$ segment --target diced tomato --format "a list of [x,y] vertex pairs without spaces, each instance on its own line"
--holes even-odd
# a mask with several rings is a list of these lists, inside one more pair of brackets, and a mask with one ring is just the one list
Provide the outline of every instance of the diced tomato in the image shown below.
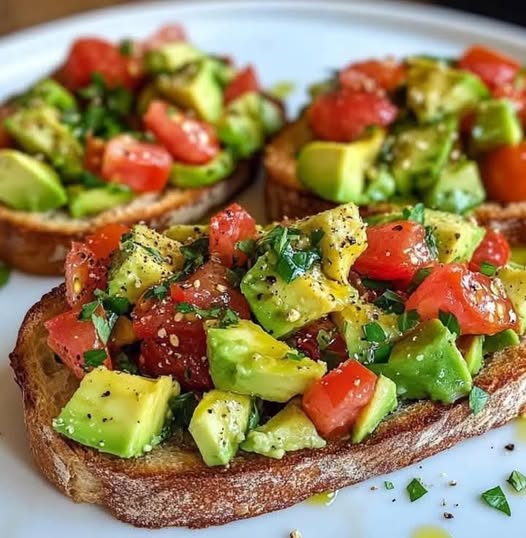
[[350,64],[339,73],[339,82],[341,87],[356,91],[364,91],[368,92],[375,91],[380,88],[388,92],[392,91],[404,83],[406,72],[404,64],[392,59],[386,60],[369,60]]
[[313,422],[320,434],[325,438],[333,439],[348,433],[360,411],[372,398],[377,380],[377,376],[356,360],[349,360],[328,373],[321,379],[312,384],[303,397],[302,405],[306,413]]
[[227,104],[246,93],[253,92],[257,92],[260,90],[260,86],[256,71],[252,65],[248,65],[247,67],[239,71],[232,80],[226,87],[224,93],[224,102]]
[[476,334],[491,335],[509,328],[514,329],[517,324],[517,317],[511,302],[502,286],[498,280],[493,280],[482,274],[471,271],[461,264],[449,264],[435,268],[432,272],[409,298],[406,303],[406,311],[416,310],[422,320],[437,319],[440,311],[453,314],[457,318],[462,334]]
[[487,193],[489,199],[504,203],[521,201],[526,200],[526,141],[524,141],[515,146],[503,146],[489,152],[485,156],[481,164],[482,174]]
[[507,240],[501,233],[493,230],[487,230],[483,240],[475,251],[470,262],[469,267],[470,271],[480,271],[481,265],[486,262],[498,268],[504,266],[509,260],[511,256],[511,250]]
[[435,260],[426,241],[426,231],[423,225],[413,221],[402,220],[378,225],[367,228],[367,237],[368,245],[366,250],[362,253],[353,266],[353,270],[364,276],[378,280],[393,280],[406,282],[410,281],[419,268],[430,266]]
[[214,258],[220,260],[225,266],[230,267],[236,265],[241,266],[247,262],[247,255],[235,247],[239,241],[255,238],[256,232],[256,223],[253,217],[243,208],[238,203],[233,203],[229,207],[213,216],[210,221],[210,234],[209,245],[210,255]]
[[220,147],[214,128],[208,124],[186,115],[162,101],[154,100],[150,104],[143,119],[146,126],[155,136],[160,143],[168,149],[174,159],[190,164],[203,164],[210,161],[219,151]]
[[356,92],[342,89],[335,92],[323,94],[317,97],[308,109],[308,117],[309,123],[316,136],[324,140],[329,140],[339,142],[348,142],[360,137],[368,126],[387,126],[396,119],[398,108],[385,97],[374,93],[363,92]]
[[140,48],[145,51],[161,47],[162,45],[175,42],[186,41],[187,39],[185,31],[182,25],[178,24],[172,24],[163,26],[140,44]]
[[458,66],[463,69],[474,73],[480,77],[484,83],[493,89],[503,85],[511,83],[517,74],[521,67],[520,63],[507,56],[489,48],[480,45],[476,45],[466,50],[458,62]]
[[111,139],[107,144],[104,152],[102,170],[102,176],[105,180],[127,185],[137,193],[161,191],[167,184],[173,162],[171,156],[165,148],[156,144],[140,142],[128,135],[120,135]]
[[118,248],[121,236],[130,230],[129,226],[117,223],[111,223],[98,228],[95,232],[86,238],[86,244],[98,259],[109,257],[114,250]]
[[63,82],[69,89],[74,90],[87,86],[91,81],[92,73],[99,73],[109,87],[124,86],[128,87],[133,86],[134,81],[129,72],[127,58],[122,56],[117,46],[105,40],[97,38],[80,38],[73,43],[65,63],[61,71],[60,76]]
[[86,138],[86,143],[84,155],[84,168],[95,175],[100,176],[102,172],[102,166],[106,143],[104,139],[93,136],[89,133]]
[[107,264],[97,257],[93,252],[86,244],[78,242],[73,242],[71,248],[66,257],[64,268],[65,268],[65,274],[66,296],[68,304],[72,307],[86,303],[93,300],[93,293],[96,288],[105,289],[107,282]]
[[[78,308],[70,311],[63,313],[45,322],[45,326],[48,331],[48,336],[47,343],[51,350],[58,355],[64,364],[71,369],[75,376],[79,378],[83,377],[85,373],[85,366],[84,352],[96,349],[105,349],[97,335],[92,321],[80,321],[78,318],[79,312]],[[108,368],[112,368],[111,361],[108,356],[103,364]]]

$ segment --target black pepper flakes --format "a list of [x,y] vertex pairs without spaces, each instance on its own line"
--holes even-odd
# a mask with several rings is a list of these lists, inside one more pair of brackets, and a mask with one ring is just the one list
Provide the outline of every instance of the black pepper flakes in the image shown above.
[[454,515],[448,512],[444,512],[443,517],[446,519],[451,520],[449,519],[454,519]]

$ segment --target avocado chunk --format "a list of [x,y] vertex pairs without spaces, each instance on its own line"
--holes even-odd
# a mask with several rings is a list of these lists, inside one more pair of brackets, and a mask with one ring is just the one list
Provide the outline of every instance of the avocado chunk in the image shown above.
[[118,249],[113,255],[109,269],[108,286],[109,294],[127,298],[131,303],[135,303],[142,293],[148,288],[171,275],[182,267],[183,261],[179,243],[143,225],[135,225],[130,232],[122,237]]
[[438,320],[430,320],[422,323],[397,341],[386,364],[372,364],[368,366],[376,373],[384,375],[396,383],[398,396],[407,400],[429,399],[447,404],[451,404],[471,391],[472,385],[472,379],[465,361],[455,344],[455,336]]
[[466,262],[471,260],[474,252],[484,238],[485,233],[485,229],[466,219],[461,216],[433,210],[426,209],[424,213],[425,224],[430,226],[436,240],[439,261],[443,263],[460,262]]
[[376,322],[382,329],[386,337],[386,341],[398,337],[400,333],[397,323],[397,315],[386,313],[382,310],[371,303],[362,302],[359,298],[353,301],[341,311],[333,313],[331,317],[345,341],[349,356],[363,362],[369,362],[371,353],[378,343],[370,342],[365,338],[363,327],[370,322]]
[[320,437],[314,425],[303,411],[301,407],[301,399],[295,398],[265,424],[249,432],[246,439],[241,445],[241,449],[248,452],[252,452],[276,459],[281,459],[288,452],[304,449],[313,449],[326,447],[326,441]]
[[390,198],[396,193],[396,181],[388,166],[384,162],[366,169],[366,178],[367,180],[365,190],[360,203],[363,204],[370,204],[388,200]]
[[369,402],[360,412],[352,429],[351,436],[352,443],[360,443],[370,434],[374,431],[383,419],[389,414],[396,409],[398,404],[396,384],[390,379],[382,375],[379,375],[372,398]]
[[423,201],[426,206],[431,208],[453,213],[462,214],[472,209],[484,201],[485,197],[485,190],[481,180],[477,163],[473,161],[464,160],[453,163],[447,164],[441,172],[437,180],[425,193],[423,197]]
[[483,365],[483,348],[485,341],[485,337],[481,335],[462,335],[457,341],[457,345],[461,352],[467,365],[469,371],[472,376],[476,375],[481,369]]
[[134,193],[129,189],[120,185],[109,184],[105,186],[87,189],[77,186],[71,187],[68,191],[68,204],[71,215],[75,218],[80,218],[102,212],[128,202],[134,198]]
[[169,400],[179,393],[179,386],[168,375],[152,379],[99,367],[86,374],[78,388],[57,418],[53,420],[53,427],[57,432],[86,446],[124,458],[136,457],[148,452],[161,441],[161,432],[165,423],[170,417]]
[[395,137],[391,152],[391,168],[398,192],[403,195],[409,194],[414,190],[425,189],[434,184],[447,161],[457,135],[457,121],[452,117],[448,117],[441,122],[431,125],[409,127],[399,132]]
[[228,176],[233,172],[235,165],[234,159],[229,151],[220,151],[212,160],[205,164],[201,165],[190,165],[179,162],[175,162],[172,166],[170,177],[170,183],[175,186],[183,188],[196,188],[211,185],[223,179]]
[[57,109],[63,112],[72,110],[76,108],[76,102],[74,96],[63,86],[55,80],[50,78],[46,78],[38,82],[25,94],[19,98],[22,105],[34,107],[43,105],[48,105]]
[[352,287],[337,282],[327,278],[318,265],[314,265],[308,272],[287,283],[275,270],[274,255],[271,251],[258,258],[256,262],[243,278],[241,282],[241,291],[247,300],[254,315],[266,331],[278,338],[287,335],[296,329],[329,313],[343,309],[353,292]]
[[323,141],[309,142],[302,147],[298,156],[297,165],[297,177],[310,191],[327,200],[340,203],[354,202],[359,204],[363,197],[366,186],[366,171],[373,163],[378,155],[385,138],[385,131],[376,128],[366,137],[350,143],[343,143]]
[[526,267],[514,263],[510,263],[505,266],[498,269],[496,276],[501,280],[508,296],[519,319],[519,334],[522,335],[526,330]]
[[322,257],[322,269],[327,277],[336,281],[347,284],[350,268],[367,246],[367,240],[364,223],[360,217],[358,207],[351,203],[327,210],[297,222],[296,227],[303,232],[308,233],[319,231],[323,232],[319,245]]
[[144,57],[144,67],[147,73],[157,74],[160,73],[169,73],[177,71],[187,64],[201,60],[204,56],[202,52],[185,42],[169,42],[157,48],[147,51]]
[[40,106],[35,108],[22,108],[18,110],[4,121],[5,128],[20,146],[27,152],[31,154],[43,154],[65,177],[76,177],[82,170],[83,148],[66,125],[60,122],[58,110],[48,106]]
[[480,103],[477,109],[473,126],[471,130],[470,145],[470,150],[474,152],[484,152],[503,145],[513,145],[517,144],[522,140],[523,134],[522,127],[518,116],[511,102],[505,99],[492,99]]
[[175,73],[159,75],[156,80],[156,87],[158,91],[177,106],[193,110],[204,121],[214,123],[219,119],[223,108],[223,95],[222,90],[214,74],[214,67],[206,60],[188,64]]
[[197,225],[179,224],[175,224],[163,232],[164,235],[182,244],[188,243],[207,236],[209,229],[208,225]]
[[0,200],[8,206],[16,210],[40,212],[52,210],[64,205],[67,200],[66,192],[56,172],[51,167],[35,158],[13,149],[0,149]]
[[510,329],[505,330],[493,335],[487,336],[484,339],[484,345],[483,350],[484,354],[489,353],[493,353],[501,351],[509,347],[516,346],[520,344],[520,338],[514,330]]
[[409,60],[409,65],[407,73],[407,105],[415,114],[419,122],[428,122],[437,120],[448,114],[461,114],[469,110],[474,109],[479,101],[489,96],[489,91],[480,79],[474,74],[451,67],[442,62],[421,58],[414,58]]
[[256,324],[246,320],[242,320],[237,324],[223,329],[212,325],[207,326],[207,345],[210,373],[215,387],[219,389],[259,397],[267,401],[284,402],[299,394],[303,394],[312,383],[323,376],[326,371],[326,363],[316,362],[306,357],[302,357],[285,343],[277,340],[268,334]]
[[194,411],[189,426],[189,431],[193,438],[206,465],[210,466],[227,465],[234,457],[240,444],[244,440],[252,407],[252,399],[248,396],[220,390],[212,390],[204,395]]

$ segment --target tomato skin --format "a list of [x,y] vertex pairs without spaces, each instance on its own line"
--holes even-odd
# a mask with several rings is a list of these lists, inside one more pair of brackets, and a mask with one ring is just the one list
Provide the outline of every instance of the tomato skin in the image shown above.
[[100,176],[102,171],[103,158],[106,146],[106,142],[104,139],[95,137],[89,133],[86,138],[86,143],[83,162],[84,168],[95,175]]
[[243,240],[255,238],[256,232],[256,223],[254,218],[243,208],[238,203],[233,203],[224,210],[211,217],[210,222],[210,228],[209,249],[211,257],[220,260],[225,267],[241,266],[245,264],[247,260],[247,255],[235,247],[236,243]]
[[378,89],[382,89],[388,92],[392,91],[404,83],[406,75],[406,69],[404,64],[392,59],[384,60],[368,60],[361,62],[354,62],[339,72],[339,82],[341,87],[359,91],[372,91]]
[[102,171],[102,176],[105,180],[127,185],[134,191],[138,193],[162,191],[168,182],[173,161],[167,150],[160,146],[152,143],[140,142],[128,135],[120,135],[111,139],[106,145],[103,158]]
[[112,252],[118,248],[120,240],[123,234],[129,232],[130,227],[124,224],[115,223],[111,223],[98,228],[95,232],[86,238],[86,245],[94,254],[98,258],[108,258]]
[[[105,349],[97,336],[93,323],[90,321],[81,321],[78,319],[79,309],[74,309],[63,313],[45,322],[45,326],[48,331],[48,336],[47,343],[50,349],[59,356],[64,364],[80,379],[85,375],[84,364],[84,352],[94,349]],[[109,370],[113,367],[108,355],[104,364]]]
[[366,128],[371,125],[382,126],[387,126],[395,120],[398,110],[386,97],[372,93],[351,91],[342,89],[335,92],[323,94],[317,97],[310,106],[307,113],[309,123],[316,136],[321,139],[339,142],[349,142],[361,136]]
[[482,263],[487,262],[498,268],[507,264],[511,256],[511,249],[505,237],[500,233],[493,230],[487,230],[482,242],[480,244],[475,251],[469,264],[469,269],[476,272],[479,271]]
[[313,383],[303,396],[302,405],[305,412],[313,422],[322,437],[330,439],[334,439],[347,434],[362,408],[371,400],[376,384],[377,376],[356,360],[351,359],[332,370],[319,380]]
[[225,104],[227,104],[246,93],[253,92],[258,92],[260,89],[260,85],[255,68],[251,65],[250,65],[239,71],[226,87],[224,91],[224,98]]
[[367,277],[378,280],[393,280],[406,282],[410,281],[419,268],[426,267],[433,264],[435,260],[426,242],[426,231],[423,225],[413,221],[401,220],[372,226],[367,229],[367,237],[368,245],[366,250],[362,253],[353,266],[353,270]]
[[434,268],[432,272],[409,298],[406,303],[406,311],[416,310],[422,320],[437,319],[440,311],[452,313],[457,318],[462,334],[474,334],[491,335],[507,329],[515,329],[517,325],[517,316],[510,301],[498,280],[493,280],[486,276],[469,270],[461,264],[449,264]]
[[489,152],[485,156],[481,164],[482,175],[487,193],[489,199],[505,203],[517,202],[526,200],[526,140],[515,146],[503,146]]
[[175,160],[181,161],[190,164],[203,164],[208,162],[219,153],[220,146],[214,129],[211,125],[188,116],[159,100],[154,100],[150,104],[143,119],[146,126],[155,136],[159,142],[168,150]]
[[99,73],[109,87],[125,86],[133,87],[133,80],[128,69],[127,59],[121,55],[117,46],[103,39],[86,37],[77,40],[73,43],[61,72],[62,81],[70,90],[76,90],[86,86],[91,82],[92,73]]
[[519,63],[513,59],[499,52],[480,45],[475,45],[464,52],[463,56],[459,59],[458,64],[460,68],[471,72],[479,76],[486,85],[493,89],[506,84],[510,84],[517,74],[521,67]]

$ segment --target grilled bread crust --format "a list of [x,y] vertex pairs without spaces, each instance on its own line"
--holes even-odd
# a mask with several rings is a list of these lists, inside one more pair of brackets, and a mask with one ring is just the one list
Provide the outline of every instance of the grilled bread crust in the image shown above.
[[139,195],[129,203],[115,207],[87,219],[73,219],[64,211],[43,214],[12,210],[0,204],[0,259],[9,265],[25,272],[43,275],[58,275],[63,273],[64,260],[72,241],[80,241],[100,226],[111,223],[133,224],[139,222],[144,222],[158,230],[177,223],[196,222],[214,207],[223,204],[255,179],[260,159],[258,156],[239,162],[234,172],[227,178],[209,187],[194,189],[185,189],[171,188],[162,193],[150,193]]
[[66,367],[56,361],[46,342],[47,334],[43,322],[67,309],[63,285],[52,290],[30,309],[22,324],[15,349],[9,357],[23,396],[25,423],[33,457],[42,472],[57,488],[77,502],[95,503],[104,506],[117,518],[137,526],[155,528],[168,526],[207,527],[282,509],[320,492],[341,488],[422,460],[463,440],[483,433],[508,421],[526,411],[526,344],[493,355],[474,382],[490,394],[489,401],[480,414],[474,416],[465,400],[449,406],[427,401],[406,405],[382,423],[371,437],[356,446],[349,441],[331,442],[323,449],[299,451],[287,454],[281,461],[241,452],[228,467],[207,468],[192,444],[170,441],[141,458],[127,460],[105,455],[64,438],[53,430],[51,424],[78,385],[78,381]]

